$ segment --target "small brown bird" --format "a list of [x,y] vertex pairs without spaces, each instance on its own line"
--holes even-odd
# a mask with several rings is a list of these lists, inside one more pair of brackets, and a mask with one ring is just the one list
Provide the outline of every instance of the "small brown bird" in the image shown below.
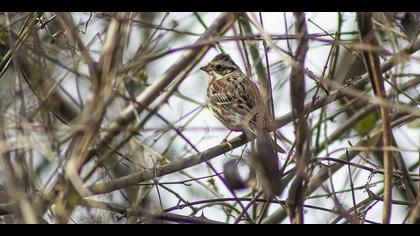
[[[208,74],[210,79],[207,90],[207,99],[208,105],[217,119],[229,130],[243,132],[247,135],[251,133],[257,136],[257,151],[255,158],[251,158],[251,166],[256,173],[257,179],[257,187],[268,195],[273,196],[277,194],[280,190],[280,183],[281,175],[278,166],[278,160],[275,154],[274,144],[269,133],[273,120],[268,111],[257,85],[249,79],[234,62],[228,54],[223,53],[218,55],[207,65],[200,68]],[[272,147],[272,151],[262,150],[258,150],[259,142],[266,150],[267,146]],[[273,154],[267,157],[267,153]]]
[[207,99],[209,107],[213,112],[217,119],[221,121],[223,125],[232,131],[249,131],[251,127],[256,125],[265,129],[271,119],[261,96],[258,88],[241,70],[233,61],[228,54],[219,54],[206,66],[200,68],[209,74],[210,80],[207,90]]

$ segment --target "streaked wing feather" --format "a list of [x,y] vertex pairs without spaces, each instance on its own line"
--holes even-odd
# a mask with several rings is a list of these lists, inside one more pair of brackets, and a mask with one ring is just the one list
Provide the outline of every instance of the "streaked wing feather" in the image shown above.
[[[238,79],[238,78],[227,77],[226,79],[212,81],[211,88],[211,92],[208,93],[208,101],[216,106],[223,107],[235,113],[240,117],[245,118],[250,115],[251,111],[253,111],[257,102],[258,88],[252,82],[245,78]],[[257,91],[251,91],[256,89]]]

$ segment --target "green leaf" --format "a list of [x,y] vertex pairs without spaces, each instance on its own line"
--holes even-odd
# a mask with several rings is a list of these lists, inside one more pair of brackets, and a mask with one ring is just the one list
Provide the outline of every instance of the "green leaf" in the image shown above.
[[370,131],[374,128],[375,128],[378,118],[376,114],[377,113],[370,113],[362,119],[356,124],[355,129],[359,134],[364,134]]

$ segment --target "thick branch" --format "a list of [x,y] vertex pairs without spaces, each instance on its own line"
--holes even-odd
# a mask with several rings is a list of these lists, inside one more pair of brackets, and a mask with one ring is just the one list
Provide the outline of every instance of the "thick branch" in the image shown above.
[[[132,103],[122,111],[120,115],[109,125],[101,135],[101,138],[96,149],[103,147],[108,143],[126,127],[129,123],[133,121],[136,113],[140,113],[159,96],[164,89],[175,79],[184,79],[186,76],[196,63],[198,63],[205,54],[211,47],[211,45],[207,43],[202,44],[215,37],[219,37],[225,33],[232,25],[236,18],[236,13],[223,13],[215,20],[213,25],[193,44],[201,46],[197,47],[192,47],[184,52],[184,54],[168,69],[164,72],[162,76],[144,90],[136,99],[136,103]],[[95,154],[92,150],[91,157]]]

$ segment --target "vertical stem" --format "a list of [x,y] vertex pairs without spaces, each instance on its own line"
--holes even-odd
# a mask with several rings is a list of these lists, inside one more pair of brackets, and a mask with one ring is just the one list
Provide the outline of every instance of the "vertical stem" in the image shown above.
[[295,155],[296,163],[296,176],[290,187],[288,202],[289,209],[289,213],[292,223],[300,224],[304,223],[303,212],[303,204],[305,196],[306,174],[306,167],[309,162],[310,156],[310,130],[307,123],[304,110],[304,106],[306,94],[305,81],[305,72],[304,68],[306,53],[308,49],[308,45],[306,21],[304,13],[294,13],[296,24],[296,34],[298,37],[298,45],[295,54],[295,58],[297,62],[292,64],[292,68],[290,82],[290,87],[292,107],[293,122],[295,131],[296,143],[296,151]]
[[[384,203],[382,221],[385,225],[390,223],[392,205],[392,175],[393,167],[392,152],[388,150],[392,145],[392,132],[390,127],[389,112],[385,106],[379,106],[379,110],[382,121],[383,143],[385,149],[383,153],[384,171]],[[386,93],[384,85],[384,79],[381,72],[378,53],[373,50],[363,52],[364,59],[366,68],[367,68],[372,86],[375,96],[386,98]],[[379,46],[374,34],[372,19],[372,13],[358,13],[358,24],[362,43],[372,47]]]

